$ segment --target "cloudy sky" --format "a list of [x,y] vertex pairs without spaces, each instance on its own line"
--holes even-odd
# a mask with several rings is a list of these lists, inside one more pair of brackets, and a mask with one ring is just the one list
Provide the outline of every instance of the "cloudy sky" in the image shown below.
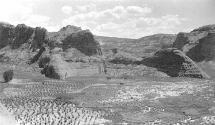
[[198,27],[205,25],[211,24],[215,24],[215,0],[0,0],[0,21],[10,23],[14,25],[24,23],[30,26],[36,27],[37,26],[41,26],[46,28],[50,31],[58,31],[62,26],[71,25],[79,26],[83,29],[90,29],[94,34],[99,35],[120,37],[135,38],[143,37],[144,36],[159,33],[177,33],[181,31],[186,32]]

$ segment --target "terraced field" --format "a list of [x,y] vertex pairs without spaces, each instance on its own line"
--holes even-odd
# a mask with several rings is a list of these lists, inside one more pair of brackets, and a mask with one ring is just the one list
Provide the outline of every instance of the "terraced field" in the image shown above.
[[92,110],[88,108],[83,108],[77,107],[73,104],[71,103],[53,100],[42,100],[34,98],[25,98],[13,97],[15,98],[11,98],[3,99],[2,98],[1,103],[5,105],[9,112],[11,112],[15,114],[15,118],[20,125],[25,125],[27,124],[32,125],[36,124],[65,125],[70,125],[68,124],[76,125],[87,124],[91,125],[104,123],[109,121],[104,119],[102,116],[106,113],[101,111]]
[[89,125],[112,124],[117,125],[121,124],[136,125],[150,125],[154,124],[163,125],[211,125],[215,124],[215,102],[214,81],[210,80],[189,79],[179,78],[152,79],[126,80],[119,80],[115,79],[109,80],[93,78],[89,79],[84,77],[66,81],[48,80],[41,80],[15,79],[8,84],[2,83],[0,86],[0,103],[3,110],[0,110],[1,113],[6,112],[20,125]]

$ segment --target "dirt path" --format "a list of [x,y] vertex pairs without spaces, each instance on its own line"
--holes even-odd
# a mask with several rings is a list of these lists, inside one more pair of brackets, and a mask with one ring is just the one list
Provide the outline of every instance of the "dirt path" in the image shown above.
[[81,93],[83,91],[92,87],[96,87],[105,86],[117,86],[117,84],[111,84],[109,85],[105,84],[101,84],[97,83],[95,84],[86,86],[80,89],[78,89],[75,91],[69,93]]

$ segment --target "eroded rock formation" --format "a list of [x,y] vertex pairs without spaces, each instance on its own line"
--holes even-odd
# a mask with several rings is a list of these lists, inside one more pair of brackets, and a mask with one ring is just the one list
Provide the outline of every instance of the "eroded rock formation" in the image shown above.
[[[55,55],[57,53],[66,53],[63,55],[80,55],[89,56],[94,55],[99,53],[100,47],[99,43],[95,40],[93,35],[90,31],[86,30],[83,30],[79,27],[72,26],[68,25],[69,26],[64,27],[57,32],[52,33],[48,33],[46,29],[44,28],[38,27],[34,28],[27,26],[24,24],[20,24],[15,27],[12,25],[4,23],[0,23],[0,46],[1,50],[0,55],[2,55],[2,58],[9,58],[9,60],[14,60],[14,62],[18,62],[16,58],[19,58],[21,60],[26,60],[26,61],[30,60],[30,64],[31,64],[37,61],[40,57],[46,51],[56,50],[56,48],[62,49],[66,51],[62,52],[64,51],[54,51]],[[68,49],[75,49],[79,50],[74,54],[72,53],[68,53]],[[48,48],[44,51],[44,46]],[[21,52],[23,54],[17,54]],[[75,54],[77,53],[81,53],[79,54]]]
[[89,56],[97,54],[100,48],[99,44],[94,38],[93,34],[88,30],[83,30],[72,34],[67,37],[62,41],[63,43],[63,50],[66,50],[70,48],[75,48],[77,49],[86,55]]
[[0,23],[0,49],[6,46],[10,43],[12,43],[14,35],[14,26],[10,25],[11,24]]
[[208,25],[196,29],[192,31],[189,33],[179,33],[177,36],[176,40],[173,45],[173,47],[180,49],[182,51],[189,57],[194,61],[206,72],[212,77],[215,77],[215,67],[214,69],[215,61],[215,25]]
[[193,32],[187,33],[179,33],[177,36],[176,40],[173,44],[173,47],[178,49],[182,51],[189,57],[193,60],[197,62],[214,60],[215,58],[215,25],[209,25],[207,26],[201,27],[192,31]]
[[166,73],[167,74],[172,77],[183,77],[202,78],[209,78],[209,76],[200,68],[196,65],[194,61],[193,61],[181,51],[174,48],[167,48],[169,49],[165,49],[157,51],[152,57],[146,58],[141,61],[144,65],[157,68],[159,70]]
[[43,28],[39,27],[34,28],[27,26],[24,24],[20,24],[15,27],[9,24],[1,23],[0,26],[0,49],[1,47],[0,54],[1,52],[3,54],[2,58],[8,58],[10,62],[15,63],[25,63],[29,61],[29,59],[34,59],[30,61],[33,62],[35,62],[36,61],[34,57],[33,56],[37,54],[37,55],[41,55],[41,51],[39,51],[47,42],[47,30]]

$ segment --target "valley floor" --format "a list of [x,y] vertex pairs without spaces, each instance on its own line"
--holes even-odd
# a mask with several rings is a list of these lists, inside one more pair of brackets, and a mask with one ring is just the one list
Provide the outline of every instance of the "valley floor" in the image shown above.
[[[75,124],[83,125],[90,124],[123,124],[140,125],[144,124],[149,125],[153,124],[164,125],[168,124],[183,125],[183,124],[196,125],[198,124],[207,125],[215,124],[215,88],[214,81],[210,80],[206,80],[182,78],[149,79],[144,78],[137,80],[123,80],[117,79],[107,80],[103,78],[78,77],[66,81],[54,80],[49,80],[45,79],[41,80],[21,79],[14,79],[9,84],[5,83],[1,83],[0,88],[0,100],[2,109],[6,109],[9,118],[14,118],[16,122],[22,125],[53,124],[59,125],[60,124],[64,125]],[[1,114],[5,112],[5,110],[1,110]]]

